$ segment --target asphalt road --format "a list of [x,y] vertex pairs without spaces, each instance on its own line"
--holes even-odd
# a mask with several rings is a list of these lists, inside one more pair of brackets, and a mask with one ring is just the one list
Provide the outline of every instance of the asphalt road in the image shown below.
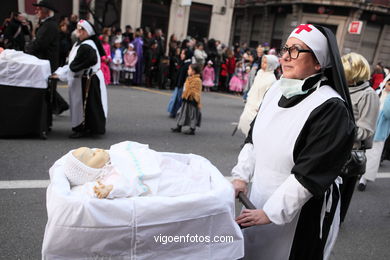
[[[29,138],[21,139],[0,139],[0,185],[5,185],[7,181],[18,180],[49,180],[48,170],[55,161],[70,150],[82,146],[108,148],[113,144],[126,140],[149,144],[151,148],[157,151],[198,154],[207,158],[225,175],[229,175],[232,168],[234,166],[244,138],[240,133],[230,136],[234,128],[233,122],[237,122],[243,108],[242,99],[229,95],[214,93],[203,93],[202,125],[195,136],[171,133],[170,128],[175,126],[175,121],[167,116],[166,108],[171,92],[152,89],[120,87],[109,87],[109,116],[107,124],[107,135],[93,139],[69,139],[70,129],[69,111],[54,118],[53,129],[47,140]],[[369,184],[365,192],[355,192],[346,221],[342,226],[333,254],[333,259],[390,259],[390,179],[383,178]],[[28,188],[28,181],[25,188],[0,188],[0,259],[40,259],[44,229],[47,219],[45,201],[45,188]],[[386,162],[381,168],[381,172],[390,172],[390,162]],[[62,87],[58,90],[67,100],[67,89]]]

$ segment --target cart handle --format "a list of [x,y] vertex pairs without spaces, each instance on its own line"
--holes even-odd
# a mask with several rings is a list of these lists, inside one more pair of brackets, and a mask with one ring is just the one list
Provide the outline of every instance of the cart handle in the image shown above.
[[238,198],[241,203],[248,209],[256,209],[256,207],[254,205],[243,192],[239,192],[238,194]]

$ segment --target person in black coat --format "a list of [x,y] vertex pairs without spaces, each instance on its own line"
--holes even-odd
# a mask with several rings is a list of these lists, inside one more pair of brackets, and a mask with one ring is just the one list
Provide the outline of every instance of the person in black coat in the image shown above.
[[182,96],[184,84],[187,78],[188,74],[188,69],[191,64],[191,60],[192,56],[190,50],[185,48],[181,50],[180,57],[180,61],[177,76],[175,82],[176,83],[175,90],[173,93],[168,105],[168,109],[167,109],[170,114],[168,115],[172,118],[175,118],[177,113],[177,112],[181,106],[182,102]]
[[[51,72],[53,72],[58,68],[59,64],[59,32],[57,23],[54,18],[54,12],[57,12],[55,8],[50,4],[48,0],[43,0],[38,3],[32,5],[36,7],[36,13],[40,21],[38,29],[36,31],[36,38],[31,43],[26,46],[26,51],[27,53],[35,56],[40,59],[44,59],[49,60],[51,68]],[[69,105],[67,103],[55,89],[53,104],[51,108],[54,114],[60,114],[65,110],[69,109]]]
[[24,26],[25,18],[20,12],[15,12],[12,19],[9,24],[5,30],[4,37],[5,47],[10,49],[14,49],[20,51],[24,51],[25,43],[25,35],[29,35],[29,31],[27,26],[25,24]]
[[26,46],[26,51],[27,53],[35,56],[40,59],[45,59],[50,61],[51,71],[54,72],[58,68],[59,60],[59,32],[57,23],[54,18],[54,12],[56,11],[47,0],[42,0],[37,4],[33,4],[36,8],[37,15],[40,20],[39,27],[36,32],[36,39]]

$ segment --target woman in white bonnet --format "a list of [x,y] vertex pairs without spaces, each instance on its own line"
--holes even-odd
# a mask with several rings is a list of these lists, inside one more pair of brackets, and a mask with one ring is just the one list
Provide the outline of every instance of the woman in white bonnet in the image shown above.
[[245,255],[244,259],[271,259],[275,260],[296,259],[328,259],[338,233],[340,200],[339,186],[341,169],[349,157],[353,143],[355,127],[351,103],[335,36],[328,28],[303,23],[293,30],[282,50],[280,61],[283,72],[281,79],[275,82],[265,95],[258,113],[252,124],[246,142],[239,155],[237,165],[232,169],[233,183],[236,193],[241,192],[247,193],[247,184],[252,181],[250,198],[257,210],[244,209],[235,221],[244,227]]
[[266,92],[276,80],[274,70],[279,66],[279,62],[277,57],[273,55],[264,55],[262,58],[261,70],[259,70],[250,89],[248,93],[247,101],[243,112],[240,117],[238,127],[242,132],[247,137],[250,128],[250,124],[255,117],[258,111],[260,105]]
[[80,20],[77,25],[77,29],[78,41],[73,45],[68,58],[69,65],[58,68],[53,75],[63,81],[68,81],[69,89],[70,108],[72,125],[72,134],[68,137],[73,138],[80,138],[92,135],[101,135],[105,133],[105,129],[107,114],[107,92],[103,74],[100,68],[101,56],[106,55],[101,43],[97,38],[94,26],[89,22],[85,20]]

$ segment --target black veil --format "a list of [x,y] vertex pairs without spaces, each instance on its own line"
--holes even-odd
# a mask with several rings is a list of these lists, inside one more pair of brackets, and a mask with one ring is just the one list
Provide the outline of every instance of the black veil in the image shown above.
[[335,36],[331,30],[325,27],[317,25],[313,25],[327,38],[329,53],[330,57],[332,66],[325,69],[324,74],[328,79],[330,86],[336,90],[346,103],[350,114],[351,119],[354,120],[352,105],[349,93],[347,81],[346,81],[344,69],[341,60],[340,54],[338,48],[337,41]]

